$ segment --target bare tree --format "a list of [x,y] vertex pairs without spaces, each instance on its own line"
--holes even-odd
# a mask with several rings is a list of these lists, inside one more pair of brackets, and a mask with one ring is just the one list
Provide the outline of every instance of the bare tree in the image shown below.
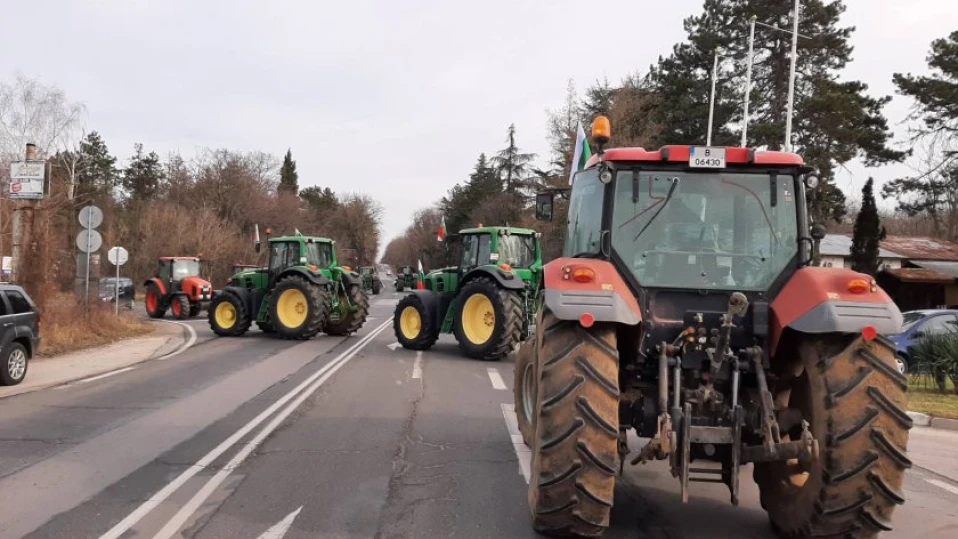
[[10,160],[18,158],[27,143],[35,143],[41,156],[46,156],[56,152],[58,143],[68,138],[75,130],[85,112],[84,104],[69,101],[62,90],[55,86],[46,86],[37,80],[20,76],[12,83],[0,83],[0,157]]

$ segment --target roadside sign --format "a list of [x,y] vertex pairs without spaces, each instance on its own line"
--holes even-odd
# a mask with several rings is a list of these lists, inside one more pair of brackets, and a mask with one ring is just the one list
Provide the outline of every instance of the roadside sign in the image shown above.
[[17,161],[10,164],[10,178],[9,195],[11,199],[42,199],[44,195],[44,187],[46,167],[46,161]]
[[85,253],[91,253],[97,251],[102,245],[102,237],[98,231],[90,229],[88,230],[84,230],[79,232],[76,239],[76,243],[79,250]]
[[12,256],[2,256],[2,262],[0,262],[0,272],[4,276],[8,276],[12,274]]
[[102,224],[103,218],[103,213],[97,206],[84,206],[79,213],[78,220],[81,225],[87,228],[97,228]]
[[726,149],[721,147],[691,147],[689,165],[692,168],[726,168]]
[[117,266],[121,266],[125,264],[128,260],[128,252],[125,248],[117,246],[110,249],[108,253],[108,260],[113,264]]

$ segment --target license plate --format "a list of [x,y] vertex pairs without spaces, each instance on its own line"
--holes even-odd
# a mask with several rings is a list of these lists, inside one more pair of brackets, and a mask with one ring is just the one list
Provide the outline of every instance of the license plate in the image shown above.
[[695,168],[726,168],[726,149],[713,147],[692,147],[690,150],[690,167]]

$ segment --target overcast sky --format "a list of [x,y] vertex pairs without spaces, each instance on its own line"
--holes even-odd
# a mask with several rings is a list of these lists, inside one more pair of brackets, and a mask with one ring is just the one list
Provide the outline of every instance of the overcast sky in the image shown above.
[[[339,192],[360,191],[374,195],[385,206],[384,232],[387,239],[403,231],[413,210],[428,205],[468,175],[480,150],[492,153],[503,146],[506,127],[515,122],[520,146],[547,161],[546,109],[560,105],[570,78],[582,89],[603,76],[615,82],[629,72],[645,69],[683,37],[682,19],[701,10],[702,0],[584,2],[565,0],[455,2],[451,1],[248,1],[172,0],[52,1],[6,2],[0,40],[0,77],[8,80],[18,73],[60,86],[70,98],[87,105],[86,130],[99,130],[114,154],[126,159],[137,141],[161,155],[176,149],[188,157],[201,147],[267,151],[279,155],[291,148],[298,165],[301,188],[317,184]],[[858,27],[852,38],[856,53],[846,76],[866,82],[875,95],[892,95],[891,74],[897,71],[923,72],[930,41],[956,29],[958,6],[953,0],[847,0],[844,24]],[[869,173],[882,182],[907,172],[905,165],[872,171],[853,164],[837,181],[854,199]],[[892,124],[903,121],[910,103],[898,96],[885,110]]]

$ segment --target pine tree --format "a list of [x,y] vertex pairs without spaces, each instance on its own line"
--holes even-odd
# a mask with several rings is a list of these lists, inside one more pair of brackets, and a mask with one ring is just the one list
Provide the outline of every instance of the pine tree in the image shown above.
[[886,232],[881,223],[877,208],[873,189],[874,185],[873,178],[869,178],[862,189],[862,205],[854,224],[851,252],[850,252],[853,270],[871,275],[877,274],[879,267],[879,245],[881,240],[885,239]]
[[526,177],[530,166],[535,157],[533,153],[522,153],[516,144],[516,131],[515,124],[511,124],[507,131],[507,147],[498,152],[492,159],[492,164],[498,171],[501,178],[504,182],[505,192],[511,194],[524,187],[526,183]]
[[296,162],[292,159],[291,150],[288,149],[283,161],[280,172],[280,181],[278,187],[278,192],[288,194],[297,195],[299,191],[298,184],[298,174],[296,168]]
[[121,184],[129,198],[133,203],[147,201],[156,196],[165,177],[160,158],[154,151],[144,155],[142,143],[136,143],[135,148],[135,154],[131,157],[129,165],[124,169]]
[[[806,163],[819,169],[822,184],[811,210],[813,221],[839,220],[844,215],[845,197],[833,182],[836,168],[857,157],[870,166],[901,160],[905,155],[888,147],[890,133],[881,109],[890,98],[867,96],[867,85],[856,81],[842,82],[839,75],[851,59],[852,48],[848,41],[853,29],[838,24],[845,9],[843,1],[803,0],[799,31],[808,38],[799,40],[794,115],[794,150],[803,155]],[[717,84],[713,144],[737,146],[745,82],[745,72],[750,17],[755,16],[758,22],[791,29],[793,2],[789,0],[705,0],[703,14],[685,19],[688,41],[675,46],[671,55],[661,59],[648,75],[659,101],[649,110],[652,120],[661,128],[659,144],[702,144],[706,137],[712,66],[716,49],[722,49],[722,62]],[[783,147],[790,60],[791,35],[759,26],[756,30],[748,146],[778,150]]]
[[98,132],[92,131],[79,143],[80,162],[82,166],[78,167],[76,180],[78,184],[76,193],[76,197],[80,202],[104,196],[110,195],[118,182],[118,173],[116,169],[116,157],[110,154],[107,146]]
[[440,202],[440,209],[446,221],[449,232],[457,232],[461,229],[474,225],[473,212],[486,200],[503,192],[503,185],[498,172],[489,162],[486,156],[483,152],[479,157],[473,171],[465,183],[454,186]]

